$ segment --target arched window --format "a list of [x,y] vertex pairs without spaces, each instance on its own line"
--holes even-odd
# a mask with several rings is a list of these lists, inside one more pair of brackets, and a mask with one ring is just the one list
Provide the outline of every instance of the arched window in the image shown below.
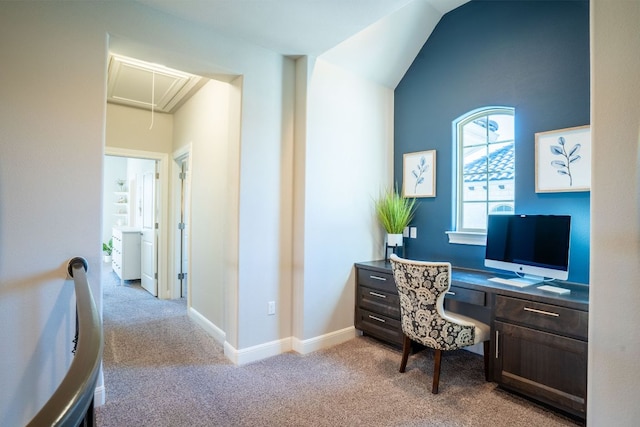
[[487,217],[489,213],[513,213],[515,206],[514,184],[515,180],[514,109],[507,107],[485,107],[465,114],[453,123],[456,158],[456,176],[457,184],[454,188],[456,204],[456,233],[486,233]]

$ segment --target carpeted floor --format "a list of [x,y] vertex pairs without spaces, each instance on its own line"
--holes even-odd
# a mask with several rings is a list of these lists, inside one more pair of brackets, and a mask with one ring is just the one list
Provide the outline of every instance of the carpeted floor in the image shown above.
[[430,390],[433,357],[431,352],[424,351],[410,357],[405,374],[398,373],[401,353],[367,337],[361,337],[331,348],[306,355],[291,352],[244,366],[235,366],[224,357],[222,348],[187,317],[185,300],[162,301],[154,298],[140,287],[138,282],[128,282],[123,286],[117,286],[118,280],[114,273],[106,271],[103,276],[105,349],[104,364],[106,404],[96,409],[97,426],[155,426],[409,426],[574,426],[576,422],[496,387],[484,381],[482,357],[465,351],[446,353],[443,358],[439,395],[431,395]]

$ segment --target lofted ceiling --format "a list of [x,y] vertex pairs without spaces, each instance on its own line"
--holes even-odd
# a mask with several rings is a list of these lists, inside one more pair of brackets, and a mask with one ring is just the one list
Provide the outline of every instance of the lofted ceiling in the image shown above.
[[[185,22],[203,26],[212,31],[289,56],[306,55],[325,58],[367,78],[393,88],[399,81],[441,17],[470,0],[164,0],[134,0],[139,4],[181,19]],[[147,109],[172,113],[205,83],[206,79],[151,64],[146,65],[134,59],[110,56],[107,101]]]
[[217,32],[255,44],[285,55],[307,55],[318,56],[380,20],[412,3],[421,3],[431,8],[438,18],[469,0],[179,0],[135,0],[139,3],[188,21],[201,24]]

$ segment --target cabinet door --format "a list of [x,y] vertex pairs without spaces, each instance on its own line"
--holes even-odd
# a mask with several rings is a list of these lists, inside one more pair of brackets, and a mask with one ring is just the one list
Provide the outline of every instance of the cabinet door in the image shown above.
[[495,321],[495,331],[496,347],[494,380],[506,388],[514,390],[584,418],[586,407],[587,365],[587,343],[582,341],[511,324]]

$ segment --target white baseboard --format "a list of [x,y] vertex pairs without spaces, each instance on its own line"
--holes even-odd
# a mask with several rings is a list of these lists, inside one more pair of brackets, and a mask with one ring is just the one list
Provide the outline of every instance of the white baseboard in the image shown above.
[[224,355],[237,365],[243,365],[281,354],[292,350],[290,337],[239,350],[236,349],[227,342],[224,343]]
[[224,331],[219,328],[214,324],[202,315],[196,310],[190,307],[188,311],[188,314],[191,319],[201,327],[219,343],[221,344],[225,344],[226,335]]
[[294,337],[293,340],[293,350],[301,354],[306,354],[342,343],[354,338],[360,334],[353,326],[349,327],[320,336],[305,340],[300,340]]
[[242,365],[254,362],[284,353],[293,350],[301,354],[306,354],[336,345],[354,338],[360,333],[353,327],[349,327],[344,329],[306,340],[300,340],[294,337],[290,337],[266,343],[240,350],[235,349],[232,345],[227,342],[224,343],[224,355],[236,365]]

